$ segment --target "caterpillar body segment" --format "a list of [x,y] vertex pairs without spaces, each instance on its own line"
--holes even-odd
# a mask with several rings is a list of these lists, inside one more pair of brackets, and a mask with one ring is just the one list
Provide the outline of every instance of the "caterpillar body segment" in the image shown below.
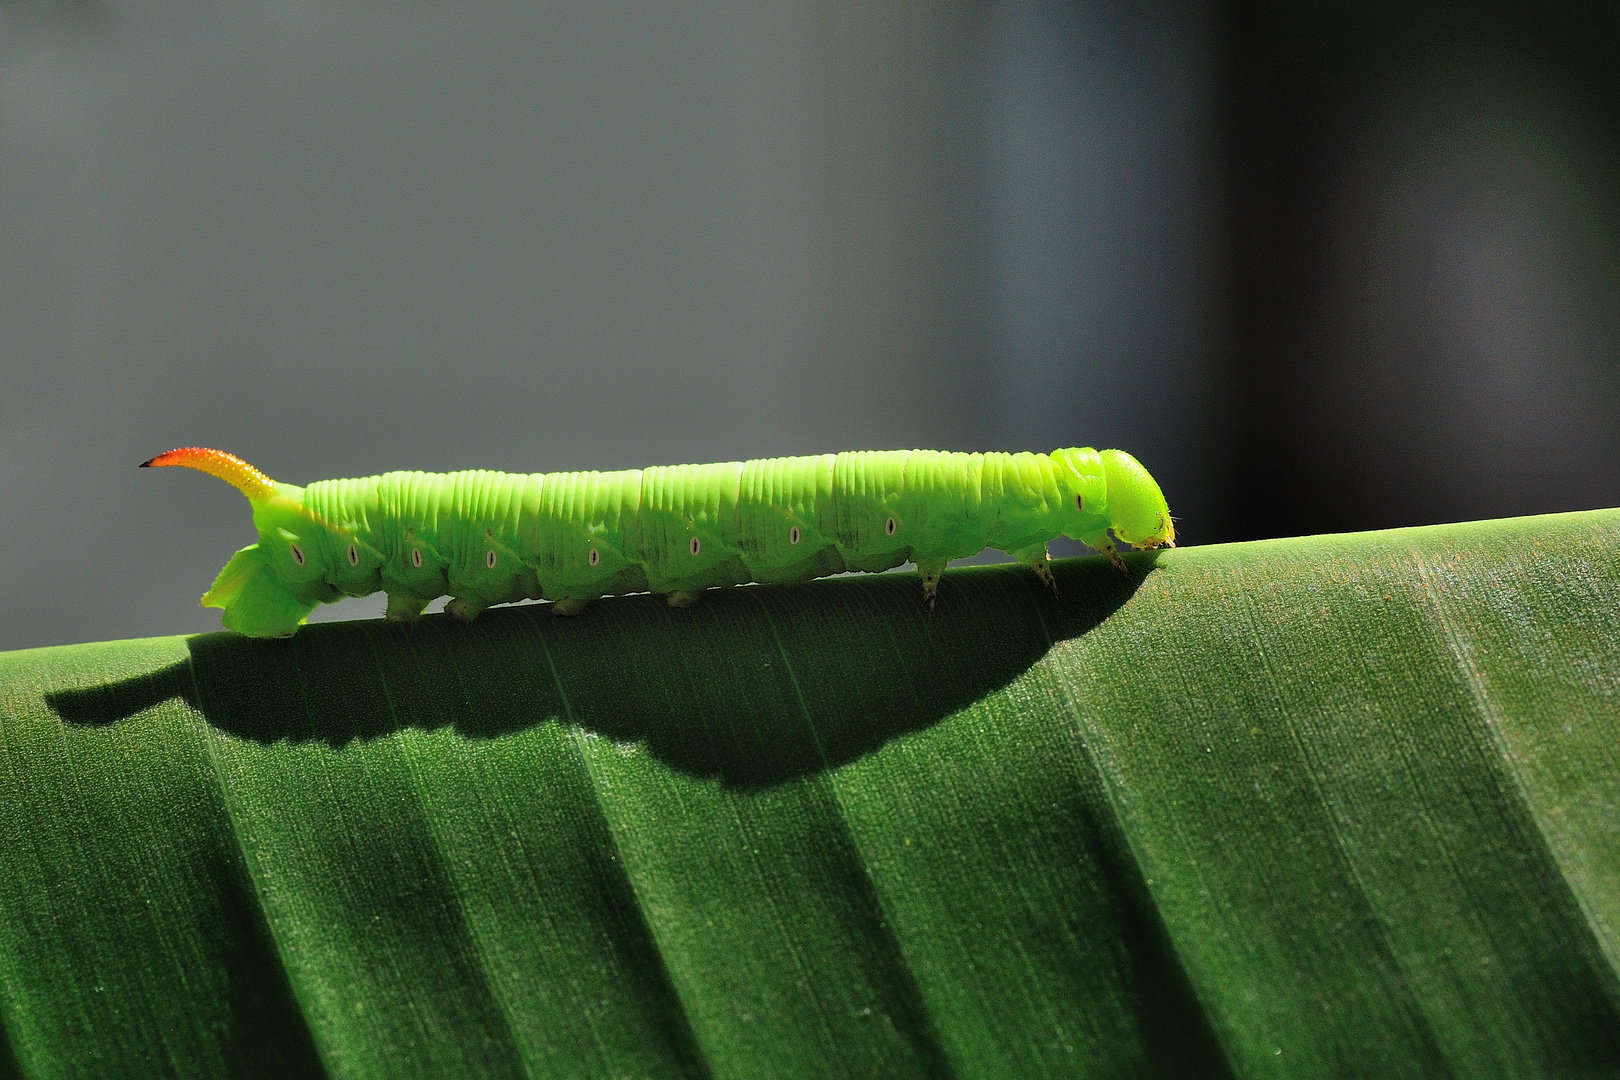
[[448,595],[447,612],[469,620],[490,605],[530,598],[551,600],[556,614],[575,614],[596,597],[646,591],[664,594],[671,606],[688,606],[707,588],[752,582],[791,583],[851,570],[876,573],[912,561],[918,568],[930,613],[947,563],[992,548],[1012,554],[1053,588],[1046,544],[1064,534],[1098,549],[1124,569],[1112,539],[1140,549],[1174,545],[1174,529],[1163,494],[1148,472],[1125,451],[1076,448],[1041,454],[880,451],[604,472],[516,474],[478,470],[444,474],[403,472],[295,486],[279,483],[231,455],[201,448],[181,448],[142,464],[192,467],[230,481],[250,499],[259,541],[233,555],[201,602],[222,609],[226,627],[252,637],[289,637],[319,603],[384,591],[389,620],[414,620],[435,597]]

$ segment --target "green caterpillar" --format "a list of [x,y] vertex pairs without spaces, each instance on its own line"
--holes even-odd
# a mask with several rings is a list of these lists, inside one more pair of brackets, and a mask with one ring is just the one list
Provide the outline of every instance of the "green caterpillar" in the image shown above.
[[1120,450],[1066,449],[1044,454],[881,451],[618,471],[539,474],[404,472],[296,486],[279,483],[229,453],[188,446],[149,459],[142,467],[187,466],[224,479],[249,497],[259,541],[233,555],[200,602],[222,609],[225,627],[252,637],[290,637],[319,603],[386,591],[386,618],[413,621],[435,597],[450,595],[445,611],[468,621],[489,605],[529,598],[550,599],[557,614],[573,614],[603,595],[652,591],[678,608],[692,604],[705,588],[753,582],[795,583],[848,570],[878,572],[912,561],[920,572],[929,613],[946,563],[994,547],[1022,561],[1053,589],[1046,543],[1061,533],[1099,550],[1125,570],[1108,534],[1135,548],[1174,546],[1174,526],[1159,486],[1135,458]]

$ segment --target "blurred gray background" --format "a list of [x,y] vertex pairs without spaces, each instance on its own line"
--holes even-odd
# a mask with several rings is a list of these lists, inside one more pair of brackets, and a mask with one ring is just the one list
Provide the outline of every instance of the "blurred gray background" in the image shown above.
[[[253,539],[245,500],[225,485],[188,471],[137,472],[137,462],[179,444],[226,448],[290,483],[407,468],[602,469],[861,448],[1038,449],[1080,444],[1130,448],[1161,480],[1189,543],[1620,504],[1620,189],[1616,14],[1598,7],[1229,3],[1069,3],[550,5],[492,0],[384,5],[356,0],[13,0],[0,4],[0,566],[7,606],[0,649],[217,629],[197,598],[232,551]],[[374,599],[324,608],[319,619],[376,615]]]

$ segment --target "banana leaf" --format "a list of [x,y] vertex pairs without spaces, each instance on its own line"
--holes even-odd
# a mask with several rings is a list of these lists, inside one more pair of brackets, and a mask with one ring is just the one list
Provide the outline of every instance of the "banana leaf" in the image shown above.
[[602,602],[569,620],[532,605],[402,627],[375,621],[310,625],[283,642],[219,634],[39,649],[0,656],[0,1076],[652,1077],[1620,1076],[1620,510],[1133,555],[1128,577],[1097,558],[1057,563],[1058,597],[1020,566],[951,570],[931,619],[909,574],[711,592],[689,611],[638,596]]

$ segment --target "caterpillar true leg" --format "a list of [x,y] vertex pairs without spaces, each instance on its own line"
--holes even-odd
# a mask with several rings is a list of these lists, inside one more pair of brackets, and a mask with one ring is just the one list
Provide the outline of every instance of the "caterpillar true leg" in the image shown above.
[[1128,577],[1130,573],[1129,568],[1111,541],[1099,550],[1114,566],[1117,570]]
[[554,616],[572,616],[582,613],[591,601],[575,597],[564,597],[552,602],[551,609]]
[[1101,531],[1087,534],[1078,538],[1085,545],[1092,548],[1105,557],[1122,573],[1129,576],[1129,569],[1116,549],[1113,539],[1106,529]]
[[1046,543],[1042,543],[1009,553],[1032,569],[1044,585],[1051,590],[1054,596],[1060,595],[1055,578],[1051,573],[1049,555]]
[[666,604],[673,608],[686,608],[697,604],[701,598],[702,594],[700,590],[676,590],[665,595]]

